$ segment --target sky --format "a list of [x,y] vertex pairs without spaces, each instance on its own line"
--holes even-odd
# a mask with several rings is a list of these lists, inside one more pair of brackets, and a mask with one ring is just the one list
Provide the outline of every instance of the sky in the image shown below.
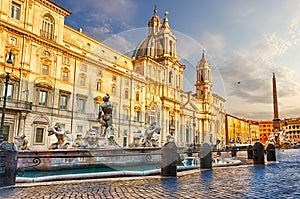
[[213,92],[226,99],[225,108],[227,113],[240,118],[258,120],[273,120],[272,76],[274,71],[276,77],[280,119],[300,117],[300,75],[299,71],[300,57],[300,2],[296,0],[283,1],[279,0],[254,0],[250,1],[230,0],[191,0],[187,1],[179,0],[149,0],[145,1],[137,0],[84,0],[73,0],[69,1],[63,0],[54,0],[52,1],[71,11],[71,15],[66,17],[65,24],[75,29],[82,28],[84,33],[117,50],[124,54],[131,55],[136,46],[147,36],[148,22],[153,15],[154,5],[156,5],[158,17],[163,21],[164,13],[168,11],[169,24],[177,38],[177,51],[180,62],[186,66],[184,77],[184,91],[194,91],[195,73],[195,68],[201,57],[203,49],[207,51],[207,56],[213,70]]

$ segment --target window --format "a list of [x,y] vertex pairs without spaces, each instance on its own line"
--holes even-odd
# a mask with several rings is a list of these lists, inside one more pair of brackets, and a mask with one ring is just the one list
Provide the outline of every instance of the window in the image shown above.
[[79,99],[78,102],[78,112],[80,113],[84,113],[85,111],[85,99]]
[[139,122],[140,120],[140,111],[136,111],[135,114],[136,112],[135,117],[135,121]]
[[35,134],[35,138],[34,143],[37,144],[42,144],[44,141],[44,135],[45,129],[43,128],[37,127],[36,130]]
[[10,36],[9,41],[10,44],[15,45],[17,44],[17,39],[14,37]]
[[201,81],[204,81],[205,77],[204,69],[202,69],[200,70],[201,76]]
[[136,93],[136,101],[137,101],[141,100],[139,99],[140,97],[139,93]]
[[173,79],[172,75],[173,75],[171,70],[169,73],[169,83],[172,83],[172,77]]
[[116,86],[114,84],[111,88],[111,93],[114,95],[116,95]]
[[68,82],[69,78],[69,72],[67,71],[63,71],[62,74],[62,80]]
[[52,16],[48,14],[46,14],[43,19],[42,29],[41,32],[41,36],[47,39],[54,40],[54,21]]
[[123,119],[125,120],[129,120],[129,110],[127,109],[123,109],[123,114],[124,118]]
[[171,57],[172,55],[173,47],[173,43],[171,39],[169,42],[169,50]]
[[77,125],[77,131],[78,133],[82,133],[83,131],[83,126],[79,125],[78,127]]
[[81,76],[79,80],[79,85],[81,86],[85,86],[86,80],[86,78]]
[[12,2],[11,9],[11,17],[15,19],[20,20],[20,15],[21,5],[18,4],[14,2]]
[[44,65],[43,63],[42,68],[42,74],[45,75],[49,75],[49,66],[48,65]]
[[96,90],[98,91],[102,91],[102,81],[100,80],[98,80],[96,86]]
[[64,57],[63,59],[63,63],[68,65],[69,63],[69,58],[68,57]]
[[[14,85],[12,84],[8,84],[7,93],[7,100],[11,100],[13,97],[13,93]],[[3,98],[5,94],[5,85],[3,85],[3,90],[2,94],[3,92]]]
[[112,77],[112,81],[117,81],[117,78],[114,74]]
[[46,106],[47,104],[47,91],[45,91],[41,90],[39,93],[39,105],[42,106]]
[[[126,147],[127,145],[127,137],[125,135],[123,138],[123,147]],[[125,131],[125,130],[124,129],[124,131]]]
[[84,71],[87,71],[87,65],[86,64],[82,64],[80,69]]
[[9,135],[10,126],[5,125],[4,127],[3,136],[3,141],[8,141]]
[[64,95],[61,95],[60,98],[60,109],[62,110],[66,110],[67,108],[67,106],[68,96]]
[[128,99],[129,97],[129,93],[127,89],[125,91],[125,99]]

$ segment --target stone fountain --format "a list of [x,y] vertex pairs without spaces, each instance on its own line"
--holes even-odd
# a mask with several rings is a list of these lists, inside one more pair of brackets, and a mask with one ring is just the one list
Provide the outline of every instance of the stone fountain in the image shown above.
[[158,145],[158,140],[156,136],[160,133],[160,127],[154,122],[143,131],[136,132],[133,143],[127,148],[120,147],[114,140],[114,129],[112,123],[112,118],[113,106],[109,99],[109,95],[105,95],[103,98],[103,102],[100,106],[100,109],[98,119],[100,126],[99,130],[90,129],[83,135],[79,135],[75,138],[71,131],[62,129],[61,124],[57,122],[54,126],[48,128],[48,136],[56,136],[57,142],[51,144],[48,150],[22,150],[22,141],[20,141],[18,155],[18,168],[22,168],[26,170],[48,170],[69,169],[95,167],[112,167],[129,166],[152,165],[160,166],[161,158],[161,149]]

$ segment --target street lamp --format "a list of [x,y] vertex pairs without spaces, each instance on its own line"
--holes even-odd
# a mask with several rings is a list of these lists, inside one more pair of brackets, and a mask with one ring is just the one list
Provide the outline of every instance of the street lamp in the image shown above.
[[10,79],[10,75],[13,71],[13,65],[14,67],[13,58],[12,50],[10,50],[8,58],[6,62],[8,64],[12,65],[11,73],[5,70],[5,64],[4,66],[4,70],[6,74],[5,79],[6,79],[5,84],[4,98],[3,102],[2,113],[1,121],[0,132],[0,144],[4,143],[3,142],[4,134],[4,122],[5,118],[6,104],[7,95],[9,79]]
[[195,130],[197,129],[195,129],[196,125],[195,112],[193,112],[193,149],[195,153],[196,149],[196,142],[195,144],[196,140],[196,134]]

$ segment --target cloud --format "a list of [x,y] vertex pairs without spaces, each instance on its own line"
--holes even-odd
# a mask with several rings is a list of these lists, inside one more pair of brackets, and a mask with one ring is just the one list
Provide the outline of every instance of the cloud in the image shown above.
[[80,0],[72,0],[69,4],[73,13],[85,12],[83,13],[88,15],[85,16],[90,20],[96,21],[98,20],[102,21],[105,18],[116,18],[121,19],[126,21],[131,19],[134,15],[134,10],[137,8],[135,3],[130,0],[116,0],[112,1],[102,0],[85,0],[84,3]]
[[[248,103],[271,103],[272,89],[272,72],[275,72],[280,86],[279,89],[282,94],[286,96],[294,96],[296,91],[299,90],[299,85],[296,84],[291,77],[292,71],[288,67],[280,66],[274,61],[274,59],[286,53],[287,49],[292,46],[292,43],[288,40],[280,38],[275,32],[271,34],[267,34],[263,36],[262,40],[249,46],[248,48],[234,53],[230,60],[221,68],[221,74],[227,84],[226,88],[228,96],[236,96],[241,98]],[[241,82],[238,85],[237,82]]]
[[112,32],[111,25],[109,24],[105,24],[102,26],[94,27],[96,26],[90,27],[92,26],[86,27],[86,32],[88,32],[88,34],[96,39],[98,39],[100,41],[104,38],[106,38],[110,36],[111,36]]
[[205,32],[203,33],[202,33],[199,40],[202,45],[209,51],[214,53],[214,57],[215,56],[222,54],[223,54],[226,44],[225,40],[223,36],[219,34],[209,32]]
[[77,17],[72,19],[69,23],[76,27],[84,27],[84,32],[86,31],[88,35],[99,40],[104,40],[112,35],[124,30],[132,28],[131,24],[135,16],[135,12],[137,9],[137,5],[131,0],[116,0],[112,1],[102,0],[84,0],[84,4],[82,0],[73,0],[67,2],[67,8],[71,10],[73,15]]

